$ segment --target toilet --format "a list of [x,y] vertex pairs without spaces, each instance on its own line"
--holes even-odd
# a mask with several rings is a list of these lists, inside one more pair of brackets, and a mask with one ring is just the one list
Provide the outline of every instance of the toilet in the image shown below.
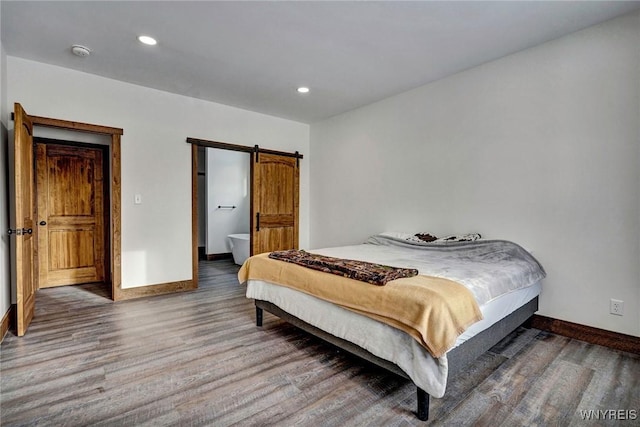
[[247,234],[234,234],[228,235],[230,242],[233,259],[235,264],[242,265],[249,256],[250,251],[249,246],[250,240],[250,236],[247,232]]

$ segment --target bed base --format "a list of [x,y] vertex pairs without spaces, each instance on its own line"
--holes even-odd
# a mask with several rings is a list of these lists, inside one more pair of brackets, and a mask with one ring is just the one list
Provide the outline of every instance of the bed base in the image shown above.
[[[528,320],[538,309],[538,297],[536,297],[515,311],[447,353],[449,372],[447,382],[472,362]],[[406,373],[393,363],[378,357],[364,349],[350,342],[330,334],[314,326],[309,324],[286,312],[274,304],[263,300],[255,300],[256,310],[256,325],[260,327],[263,322],[263,310],[270,312],[289,323],[338,347],[372,363],[406,379],[410,379]],[[429,394],[417,386],[417,409],[416,414],[417,418],[423,421],[429,420]]]

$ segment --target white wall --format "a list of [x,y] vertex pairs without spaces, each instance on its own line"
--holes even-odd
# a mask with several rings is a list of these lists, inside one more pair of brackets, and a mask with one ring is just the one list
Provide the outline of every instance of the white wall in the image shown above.
[[[256,144],[276,150],[309,152],[309,125],[133,85],[75,71],[9,56],[7,60],[8,76],[8,105],[19,101],[29,114],[123,128],[122,145],[122,287],[126,288],[191,279],[191,146],[185,142],[187,137],[192,137],[252,146]],[[304,163],[301,172],[301,216],[300,239],[302,246],[308,243],[308,212],[309,170]],[[142,204],[134,205],[134,194],[142,194]]]
[[8,192],[8,143],[7,122],[9,116],[7,112],[7,60],[3,45],[0,40],[0,320],[9,309],[11,304],[10,269],[10,264],[9,260],[10,252],[9,237],[6,232],[10,225],[8,215],[8,200],[7,196]]
[[[534,251],[547,270],[539,314],[640,337],[640,13],[634,13],[472,69],[311,126],[312,211],[311,216],[311,247],[321,247],[362,242],[368,235],[387,230],[439,233],[480,232],[486,237],[511,239]],[[621,317],[609,314],[609,298],[625,300],[625,315]]]
[[[232,252],[227,238],[228,234],[249,233],[250,223],[250,199],[249,188],[251,156],[247,153],[219,149],[207,148],[207,237],[206,254],[219,254]],[[219,206],[237,206],[233,209],[217,208]]]

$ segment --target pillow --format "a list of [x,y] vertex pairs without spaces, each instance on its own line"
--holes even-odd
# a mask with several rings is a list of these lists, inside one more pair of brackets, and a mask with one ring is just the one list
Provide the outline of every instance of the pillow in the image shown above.
[[459,234],[454,234],[439,238],[432,234],[427,232],[422,232],[413,234],[401,232],[391,232],[387,231],[387,232],[380,233],[380,235],[410,242],[419,243],[430,243],[439,244],[453,242],[460,242],[475,241],[481,239],[481,235],[479,233]]
[[433,241],[433,243],[441,243],[456,242],[475,241],[481,239],[481,235],[478,233],[471,233],[469,234],[451,235],[444,237],[439,238]]
[[379,234],[379,235],[387,237],[389,237],[402,240],[407,240],[414,235],[410,234],[412,233],[400,232],[386,231]]
[[427,242],[431,242],[437,240],[437,237],[428,233],[418,233],[413,236],[415,237],[421,241]]
[[426,232],[421,232],[407,237],[405,240],[413,242],[424,243],[432,242],[437,240],[436,236]]

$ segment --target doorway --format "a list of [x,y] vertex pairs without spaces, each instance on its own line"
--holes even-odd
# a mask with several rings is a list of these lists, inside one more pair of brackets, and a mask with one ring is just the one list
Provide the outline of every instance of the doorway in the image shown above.
[[14,122],[14,203],[11,211],[14,227],[11,231],[15,236],[15,258],[12,262],[16,293],[16,332],[18,336],[24,336],[35,312],[35,295],[37,288],[37,265],[34,261],[37,254],[36,244],[38,229],[36,218],[35,187],[36,181],[33,142],[33,128],[45,128],[61,130],[68,132],[81,132],[94,135],[105,135],[108,139],[109,166],[110,170],[109,195],[110,200],[109,213],[109,253],[104,257],[109,259],[110,298],[114,300],[122,299],[124,293],[121,286],[121,180],[120,145],[123,129],[30,115],[25,111],[19,103],[15,103],[12,118]]
[[237,257],[241,248],[240,239],[246,237],[246,247],[248,248],[250,221],[250,197],[249,192],[251,157],[248,153],[205,147],[198,147],[198,227],[200,259],[213,260],[233,258],[237,263],[241,260]]
[[[108,146],[35,137],[36,161],[37,251],[38,288],[95,283],[104,288],[110,281],[108,274],[110,267],[107,255],[109,251],[109,219],[107,206],[110,206],[109,191],[110,175],[108,165]],[[103,296],[108,289],[101,289]]]
[[241,152],[250,154],[250,175],[247,187],[249,199],[249,255],[278,250],[298,249],[299,219],[299,166],[303,155],[297,152],[289,153],[261,148],[257,146],[251,147],[192,138],[187,138],[187,143],[192,144],[192,244],[193,280],[197,281],[199,256],[198,244],[199,240],[198,228],[199,218],[198,210],[199,178],[199,150],[204,147]]

